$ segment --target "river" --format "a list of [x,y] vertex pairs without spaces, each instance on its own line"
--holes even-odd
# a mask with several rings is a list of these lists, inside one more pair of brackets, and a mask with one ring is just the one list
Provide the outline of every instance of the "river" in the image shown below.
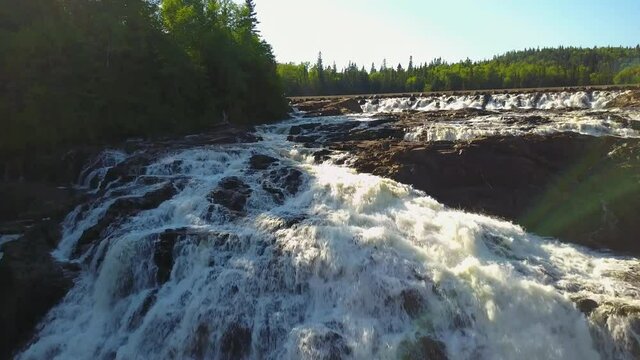
[[[313,156],[319,149],[287,140],[292,125],[374,120],[373,113],[410,109],[432,111],[448,107],[487,107],[482,99],[433,100],[420,102],[392,99],[364,104],[365,115],[294,119],[256,128],[258,142],[173,148],[146,163],[139,176],[104,184],[107,171],[132,156],[115,149],[106,152],[87,168],[80,182],[96,195],[67,216],[55,258],[81,267],[73,288],[41,323],[36,339],[19,356],[20,359],[150,359],[195,358],[231,358],[280,359],[450,358],[449,359],[635,359],[640,353],[640,260],[597,251],[528,233],[517,224],[444,206],[423,192],[389,179],[357,172],[349,167],[346,154],[334,154],[323,162]],[[509,104],[509,99],[495,98],[488,102],[493,108],[518,115],[517,109],[531,107],[540,113],[577,103],[585,112],[599,108],[612,94],[580,96]],[[164,190],[169,195],[157,204],[111,222],[94,242],[82,242],[83,234],[104,219],[113,204]],[[487,135],[507,126],[491,119],[478,122],[492,125],[470,133],[466,122],[444,124],[446,131],[429,126],[409,133],[407,140],[468,139]],[[544,130],[589,132],[597,125],[611,130],[604,135],[637,137],[637,130],[600,124],[572,127],[565,124],[588,118],[588,113]],[[584,310],[594,301],[601,306]]]

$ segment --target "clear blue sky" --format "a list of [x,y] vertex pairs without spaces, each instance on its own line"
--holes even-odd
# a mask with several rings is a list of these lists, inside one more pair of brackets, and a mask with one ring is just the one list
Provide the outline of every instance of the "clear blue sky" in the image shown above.
[[486,59],[506,51],[533,47],[566,46],[634,46],[640,43],[640,0],[449,0],[441,1],[419,0],[255,0],[262,35],[273,47],[277,60],[281,62],[315,61],[318,51],[322,51],[325,64],[331,64],[334,60],[340,68],[350,60],[368,68],[374,61],[378,66],[385,57],[389,65],[406,64],[411,54],[417,64],[439,56],[453,62],[468,57],[474,60]]

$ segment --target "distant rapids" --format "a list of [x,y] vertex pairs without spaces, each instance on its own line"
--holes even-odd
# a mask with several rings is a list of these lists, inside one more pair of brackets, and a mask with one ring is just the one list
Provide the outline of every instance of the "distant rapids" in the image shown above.
[[427,111],[448,110],[459,110],[468,108],[490,110],[504,110],[533,109],[548,110],[577,108],[582,109],[600,109],[621,92],[615,91],[601,91],[587,92],[581,91],[579,92],[537,93],[507,94],[453,95],[427,96],[416,98],[394,98],[369,100],[363,107],[364,112],[389,112],[407,110]]
[[[403,109],[428,110],[465,107],[555,109],[562,105],[567,108],[598,109],[615,95],[608,93],[568,95],[556,94],[479,97],[439,98],[418,100],[390,99],[364,105],[365,115],[292,120],[257,128],[258,143],[202,146],[169,150],[145,165],[137,178],[107,178],[108,171],[133,155],[116,150],[106,151],[85,169],[78,185],[94,192],[94,199],[70,212],[63,225],[63,238],[54,254],[58,260],[75,263],[82,269],[71,292],[45,317],[33,342],[17,358],[22,359],[381,359],[414,358],[434,354],[451,359],[634,359],[640,356],[640,319],[629,315],[640,308],[640,260],[594,251],[529,234],[516,224],[443,206],[427,194],[391,180],[357,172],[336,161],[340,154],[319,163],[313,155],[319,148],[305,147],[286,140],[291,126],[309,122],[371,121],[373,113]],[[83,242],[87,231],[110,215],[110,207],[157,193],[168,197],[121,221],[113,221],[96,243]],[[586,316],[575,304],[586,300],[603,304]],[[466,139],[455,131],[465,127],[452,125],[449,134],[441,138]],[[622,127],[615,136],[637,136],[635,130]],[[413,132],[435,141],[427,128]]]

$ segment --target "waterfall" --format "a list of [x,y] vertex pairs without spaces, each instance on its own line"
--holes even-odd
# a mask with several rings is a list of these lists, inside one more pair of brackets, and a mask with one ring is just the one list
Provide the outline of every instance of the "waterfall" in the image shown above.
[[[110,151],[86,169],[80,184],[93,189],[94,197],[70,213],[63,224],[63,238],[54,254],[60,260],[75,263],[82,269],[71,292],[44,319],[33,342],[17,358],[21,359],[131,359],[152,358],[359,359],[440,356],[455,359],[631,359],[639,356],[640,319],[629,315],[640,308],[639,260],[590,250],[527,233],[516,224],[443,206],[425,193],[388,179],[359,173],[331,159],[315,162],[314,149],[286,141],[290,126],[311,120],[296,119],[258,128],[259,143],[171,148],[146,162],[136,177],[109,177],[109,169],[126,162],[127,154]],[[608,93],[565,95],[561,93],[535,98],[533,94],[515,96],[520,107],[551,108],[556,106],[597,108],[609,97]],[[482,106],[481,100],[466,95],[449,102],[443,97],[407,103],[394,98],[363,106],[370,111],[387,111],[405,106],[417,109]],[[513,95],[492,96],[484,107],[512,108]],[[370,121],[366,117],[313,119],[329,123],[349,120]],[[589,311],[577,309],[594,301],[601,306]]]

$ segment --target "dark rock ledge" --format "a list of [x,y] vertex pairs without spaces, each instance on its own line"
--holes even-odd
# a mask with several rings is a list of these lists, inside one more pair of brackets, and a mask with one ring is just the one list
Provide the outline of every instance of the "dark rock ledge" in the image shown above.
[[[625,254],[640,256],[638,205],[640,201],[640,139],[589,136],[566,132],[547,135],[499,136],[482,138],[467,142],[440,141],[436,142],[414,142],[404,141],[405,130],[430,122],[445,122],[452,118],[458,120],[483,114],[481,110],[466,109],[461,111],[419,112],[380,115],[380,119],[369,128],[355,127],[349,122],[331,126],[330,130],[319,124],[309,124],[304,128],[292,128],[291,140],[354,154],[353,166],[359,171],[386,177],[414,186],[449,206],[500,217],[524,226],[528,231],[545,236],[550,236],[598,249],[609,249]],[[535,127],[542,120],[535,116],[519,118],[523,126]]]

